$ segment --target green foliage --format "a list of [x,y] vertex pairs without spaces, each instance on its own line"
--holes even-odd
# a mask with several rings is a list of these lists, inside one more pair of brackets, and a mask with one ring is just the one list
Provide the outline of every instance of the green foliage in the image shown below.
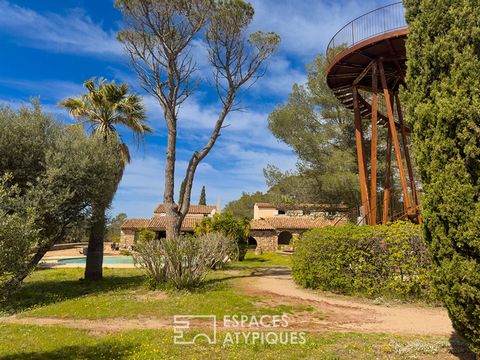
[[130,161],[130,154],[127,146],[123,142],[121,137],[116,128],[120,125],[125,126],[131,130],[133,135],[134,140],[142,140],[147,133],[152,132],[152,129],[146,125],[146,119],[145,110],[140,96],[129,93],[129,87],[125,84],[117,85],[114,81],[108,82],[101,77],[98,81],[94,78],[84,82],[84,85],[88,92],[80,97],[74,98],[69,98],[61,102],[59,105],[68,109],[71,115],[77,119],[83,124],[84,123],[97,135],[103,138],[114,137],[116,141],[116,146],[119,153],[125,163]]
[[106,210],[111,204],[114,195],[123,175],[124,167],[131,159],[128,147],[123,141],[117,129],[121,125],[132,131],[133,139],[137,143],[145,138],[146,133],[153,131],[146,123],[145,109],[140,96],[134,94],[130,94],[128,86],[124,84],[117,85],[114,81],[108,82],[101,77],[98,81],[94,78],[84,82],[87,93],[79,97],[65,99],[58,105],[68,109],[70,114],[79,121],[79,124],[85,124],[92,132],[92,136],[103,140],[117,155],[123,163],[116,167],[109,176],[115,180],[115,187],[102,201],[95,204],[92,219],[89,230],[89,239],[85,277],[88,281],[102,278],[102,265],[104,242],[106,231]]
[[308,80],[306,85],[294,84],[287,103],[278,106],[269,116],[269,128],[275,137],[284,142],[294,149],[300,161],[296,172],[282,174],[273,167],[266,169],[265,174],[272,193],[290,196],[299,202],[308,203],[347,203],[353,205],[358,204],[359,194],[355,148],[355,137],[353,116],[350,110],[343,107],[336,98],[328,87],[326,81],[326,75],[327,63],[323,55],[319,55],[314,62],[308,68]]
[[225,213],[230,213],[234,216],[240,218],[244,218],[253,219],[254,203],[270,202],[274,199],[271,195],[260,192],[250,193],[243,192],[241,197],[237,200],[232,201],[225,205]]
[[211,269],[223,268],[224,263],[236,254],[237,246],[236,241],[219,233],[209,233],[198,237],[190,236],[179,236],[172,239],[159,239],[149,238],[136,243],[134,255],[135,262],[141,266],[145,271],[149,288],[154,289],[163,287],[171,287],[177,289],[192,289],[198,287]]
[[[40,231],[35,227],[36,219],[35,208],[25,208],[20,211],[14,212],[8,212],[0,207],[0,284],[7,281],[18,272],[23,270],[32,252],[40,241]],[[0,203],[5,204],[10,203],[12,200],[17,201],[20,196],[18,186],[8,187],[7,183],[12,178],[11,174],[6,173],[0,180]],[[0,301],[3,295],[0,291]]]
[[206,191],[205,186],[203,186],[201,192],[199,203],[199,205],[205,205],[207,204],[206,197]]
[[43,113],[39,105],[34,103],[33,109],[26,107],[16,111],[0,106],[0,174],[10,174],[2,180],[1,189],[3,198],[0,202],[0,211],[5,215],[3,223],[5,234],[18,228],[18,235],[2,239],[5,248],[18,246],[14,242],[20,234],[28,235],[28,242],[32,248],[20,267],[16,265],[9,271],[12,275],[5,286],[14,289],[33,270],[44,254],[53,244],[63,241],[78,224],[84,224],[90,215],[93,204],[106,201],[114,191],[116,184],[110,175],[121,165],[117,155],[111,151],[110,142],[96,137],[90,139],[81,127],[64,127]]
[[408,68],[406,82],[409,89],[406,93],[408,102],[408,119],[413,129],[415,152],[425,193],[422,209],[426,240],[429,246],[433,260],[434,283],[451,317],[454,328],[472,344],[473,349],[480,353],[480,203],[479,199],[480,187],[480,115],[478,110],[480,106],[480,28],[478,23],[480,8],[477,1],[470,0],[460,1],[410,1],[405,1],[409,29],[409,39],[407,43]]
[[112,218],[107,224],[107,239],[111,241],[118,240],[121,234],[121,226],[127,217],[127,213],[119,213],[119,214]]
[[340,227],[328,227],[309,231],[296,241],[293,259],[293,276],[296,282],[305,287],[313,288],[345,294],[354,294],[365,295],[369,297],[380,296],[389,296],[399,298],[404,300],[425,298],[433,300],[433,294],[430,284],[430,262],[425,244],[421,234],[421,227],[410,223],[399,222],[394,224],[373,226],[360,226],[348,225]]
[[178,204],[182,204],[183,202],[183,200],[185,192],[185,181],[182,181],[180,188],[179,195],[179,197]]
[[148,288],[155,289],[167,281],[167,277],[165,263],[165,258],[162,247],[161,241],[155,238],[155,233],[151,236],[151,231],[145,229],[140,231],[138,240],[135,245],[135,250],[133,253],[134,261],[144,269]]
[[216,214],[212,217],[203,218],[201,222],[195,224],[195,235],[203,235],[211,233],[220,233],[237,241],[239,251],[238,256],[238,260],[241,261],[244,259],[248,246],[248,240],[250,228],[250,221],[246,218],[236,218],[230,213],[225,213],[221,214]]
[[150,241],[155,240],[156,236],[156,233],[153,231],[146,229],[142,229],[138,232],[137,237],[137,242],[146,242]]

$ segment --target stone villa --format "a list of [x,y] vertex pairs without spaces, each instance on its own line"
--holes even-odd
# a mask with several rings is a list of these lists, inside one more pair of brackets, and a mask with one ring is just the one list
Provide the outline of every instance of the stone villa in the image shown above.
[[[254,217],[251,221],[251,226],[249,242],[249,247],[264,251],[274,251],[283,245],[289,245],[292,238],[299,235],[308,230],[331,225],[336,226],[345,224],[347,220],[345,215],[348,209],[345,205],[306,204],[299,206],[303,209],[291,210],[282,209],[270,203],[255,203],[254,208]],[[143,228],[156,232],[159,238],[165,237],[165,226],[166,214],[163,204],[159,204],[155,210],[152,218],[136,218],[128,219],[122,224],[120,245],[126,249],[134,243],[136,233]],[[220,212],[220,207],[211,205],[192,205],[182,225],[182,233],[193,233],[195,224],[199,222],[206,217],[211,217],[215,214]]]
[[256,203],[254,206],[254,218],[251,222],[251,227],[249,243],[252,247],[255,246],[263,250],[270,251],[277,250],[279,246],[285,245],[289,245],[292,238],[300,235],[307,230],[329,226],[333,226],[344,225],[347,221],[346,214],[348,210],[347,206],[341,205],[303,204],[299,206],[302,209],[288,210],[282,209],[270,203]]

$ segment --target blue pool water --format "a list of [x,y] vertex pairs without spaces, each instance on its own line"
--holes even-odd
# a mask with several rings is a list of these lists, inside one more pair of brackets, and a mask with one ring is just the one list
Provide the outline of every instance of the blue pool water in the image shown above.
[[[134,264],[134,259],[130,256],[124,256],[122,257],[104,257],[103,262],[105,264]],[[86,262],[86,257],[77,257],[79,258],[75,258],[59,259],[57,262],[62,265],[67,264],[85,264]]]

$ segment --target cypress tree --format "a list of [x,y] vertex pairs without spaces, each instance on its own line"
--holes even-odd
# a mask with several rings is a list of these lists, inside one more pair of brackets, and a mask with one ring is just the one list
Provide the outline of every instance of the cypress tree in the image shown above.
[[178,204],[182,204],[183,202],[184,195],[185,191],[185,181],[182,181],[179,193],[179,199]]
[[433,261],[434,283],[448,311],[457,332],[469,341],[474,351],[480,352],[480,134],[480,10],[476,0],[405,0],[409,30],[407,45],[407,105],[409,121],[413,129],[416,158],[425,192],[422,211],[426,239],[429,245]]
[[199,205],[206,205],[206,191],[205,186],[203,186],[201,192],[199,203]]

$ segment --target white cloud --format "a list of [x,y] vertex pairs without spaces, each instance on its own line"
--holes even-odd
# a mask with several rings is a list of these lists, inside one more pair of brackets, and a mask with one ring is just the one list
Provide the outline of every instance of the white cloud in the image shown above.
[[290,93],[293,83],[302,84],[306,82],[307,78],[306,70],[303,66],[301,70],[294,67],[294,65],[282,54],[277,54],[271,58],[267,66],[267,71],[264,77],[260,78],[251,89],[256,93],[264,93],[284,97]]
[[306,1],[250,0],[256,11],[252,28],[267,31],[274,31],[282,37],[281,50],[297,57],[299,56],[311,61],[313,56],[325,50],[327,43],[331,38],[343,25],[357,17],[384,4],[390,2],[385,0],[341,1],[318,1],[314,0]]
[[8,32],[13,38],[30,47],[44,49],[56,52],[80,54],[113,55],[122,55],[122,47],[116,39],[114,31],[106,31],[98,24],[94,23],[90,17],[80,10],[71,11],[65,16],[53,13],[41,14],[30,9],[13,4],[5,0],[0,0],[0,31]]
[[50,79],[46,79],[39,81],[35,81],[24,79],[18,79],[0,78],[0,85],[19,90],[29,94],[29,96],[41,96],[39,97],[55,101],[59,101],[67,97],[78,96],[85,91],[82,84],[69,81]]

